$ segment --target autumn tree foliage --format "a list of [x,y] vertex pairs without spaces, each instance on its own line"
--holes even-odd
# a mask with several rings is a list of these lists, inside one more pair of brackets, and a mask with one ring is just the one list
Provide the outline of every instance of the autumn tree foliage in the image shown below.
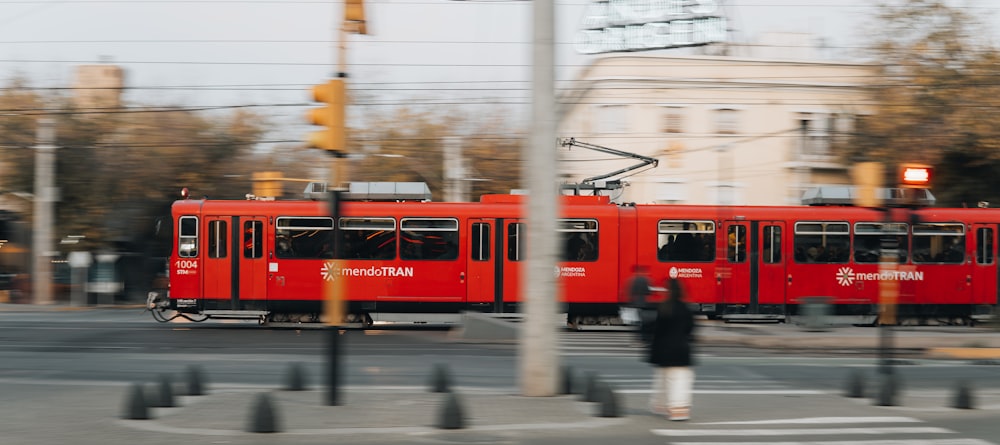
[[[241,197],[246,186],[237,183],[238,178],[248,177],[253,168],[251,153],[265,130],[265,122],[260,116],[240,110],[218,115],[209,115],[188,110],[181,106],[155,106],[133,105],[118,108],[82,109],[75,106],[72,98],[55,90],[31,88],[25,79],[13,79],[0,92],[0,159],[3,173],[0,177],[0,188],[4,195],[34,193],[34,151],[38,119],[45,117],[55,120],[57,153],[55,184],[59,191],[54,234],[57,240],[71,235],[84,237],[81,245],[73,248],[99,252],[166,254],[166,241],[156,239],[157,219],[169,218],[169,207],[183,186],[214,197]],[[30,222],[32,207],[28,205],[24,217]]]
[[1000,118],[1000,54],[988,38],[990,34],[973,14],[974,10],[954,6],[944,0],[907,0],[882,4],[869,48],[873,59],[878,66],[878,77],[872,81],[874,112],[859,121],[856,134],[846,150],[851,161],[876,160],[891,165],[903,162],[921,162],[934,165],[937,173],[933,190],[941,206],[975,205],[980,201],[1000,202],[1000,130],[996,124]]

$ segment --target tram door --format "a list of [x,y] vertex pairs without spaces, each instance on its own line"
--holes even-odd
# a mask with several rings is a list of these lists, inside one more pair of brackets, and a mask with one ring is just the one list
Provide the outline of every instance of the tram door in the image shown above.
[[206,217],[203,232],[205,241],[203,257],[203,267],[201,271],[202,293],[206,309],[232,309],[231,304],[234,283],[232,277],[233,264],[234,260],[231,247],[235,238],[233,226],[236,217]]
[[970,249],[973,254],[973,260],[971,276],[973,303],[995,305],[999,303],[998,294],[998,274],[996,252],[996,225],[978,224],[972,224],[972,239],[975,244],[974,249]]
[[[762,221],[753,223],[756,239],[752,239],[752,255],[755,263],[752,267],[751,279],[755,281],[751,284],[754,290],[751,299],[756,301],[761,313],[767,313],[784,312],[787,284],[786,263],[788,259],[783,247],[782,237],[786,234],[784,221]],[[765,308],[760,306],[770,306]]]
[[716,279],[722,300],[727,307],[726,313],[750,313],[751,305],[750,293],[751,287],[751,263],[748,258],[749,234],[749,221],[724,221],[722,227],[722,238],[718,241],[721,245],[720,253],[717,257],[718,268]]
[[471,305],[493,305],[497,294],[496,289],[497,243],[500,239],[497,234],[495,221],[487,219],[470,219],[468,223],[469,245],[469,253],[466,284],[467,294],[467,302]]
[[501,247],[498,251],[498,260],[496,292],[494,304],[496,312],[514,312],[518,309],[514,305],[522,303],[519,297],[521,280],[523,279],[522,270],[523,261],[527,259],[526,252],[527,230],[524,220],[517,219],[501,220],[503,228],[503,234],[497,245]]
[[265,217],[253,216],[251,217],[240,217],[240,242],[237,246],[236,262],[238,277],[234,282],[238,286],[232,297],[234,306],[239,309],[250,310],[266,310],[267,258],[265,240],[269,238],[266,232],[267,226]]

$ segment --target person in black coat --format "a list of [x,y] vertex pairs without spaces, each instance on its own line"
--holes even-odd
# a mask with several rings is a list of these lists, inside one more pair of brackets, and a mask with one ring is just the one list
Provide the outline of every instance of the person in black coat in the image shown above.
[[651,409],[654,413],[665,415],[671,420],[686,420],[690,417],[691,395],[694,380],[692,342],[695,325],[692,312],[686,304],[680,283],[675,279],[669,279],[667,285],[667,297],[657,306],[657,316],[652,331],[652,339],[649,350],[648,361],[656,367],[654,375],[653,393],[650,401]]

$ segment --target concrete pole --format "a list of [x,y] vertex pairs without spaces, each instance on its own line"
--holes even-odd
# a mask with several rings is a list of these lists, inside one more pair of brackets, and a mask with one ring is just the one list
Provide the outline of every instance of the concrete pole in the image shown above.
[[53,227],[54,203],[57,193],[54,182],[56,148],[55,144],[55,121],[49,118],[43,118],[38,120],[37,137],[37,144],[35,148],[35,173],[34,196],[32,292],[34,304],[54,304],[52,289],[52,271],[51,258],[53,254]]
[[447,137],[444,142],[443,173],[445,185],[445,202],[464,202],[468,201],[467,186],[466,176],[462,151],[461,139],[457,137]]
[[531,138],[522,157],[524,163],[524,181],[530,191],[527,200],[527,268],[522,288],[522,305],[525,316],[520,341],[520,373],[521,391],[524,396],[555,396],[558,392],[560,368],[557,341],[556,311],[560,301],[560,290],[553,271],[556,266],[556,221],[559,214],[559,199],[556,178],[557,171],[556,132],[557,127],[554,88],[554,0],[534,0],[533,5],[533,94]]

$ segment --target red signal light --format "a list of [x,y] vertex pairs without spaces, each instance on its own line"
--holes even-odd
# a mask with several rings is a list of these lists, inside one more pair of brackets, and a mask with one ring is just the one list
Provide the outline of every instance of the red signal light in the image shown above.
[[900,183],[900,187],[907,188],[930,188],[932,177],[933,179],[933,168],[927,165],[905,164],[900,166],[900,174],[899,179]]

